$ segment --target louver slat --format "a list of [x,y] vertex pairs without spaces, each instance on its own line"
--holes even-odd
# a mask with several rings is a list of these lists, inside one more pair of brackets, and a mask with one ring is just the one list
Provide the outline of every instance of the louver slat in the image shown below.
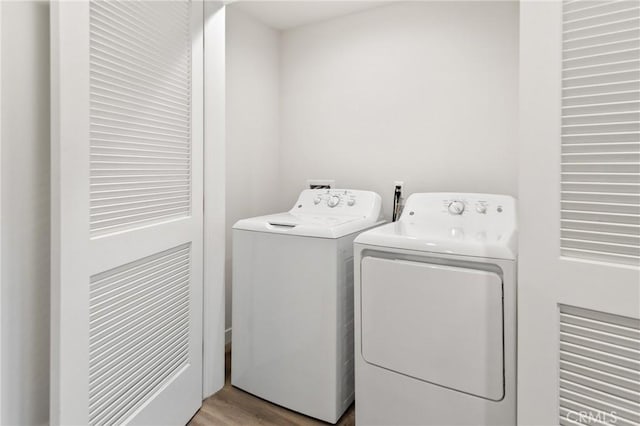
[[560,425],[601,424],[610,424],[636,426],[640,424],[640,319],[629,318],[565,305],[560,305],[560,364],[559,421]]
[[188,362],[189,339],[189,286],[191,262],[191,244],[186,244],[91,277],[89,299],[90,324],[89,347],[89,408],[90,424],[95,425],[121,424]]
[[93,236],[188,216],[191,212],[191,50],[189,1],[155,2],[151,8],[144,2],[91,1],[90,12],[90,229]]
[[573,0],[563,2],[562,134],[561,181],[561,252],[563,256],[634,265],[640,264],[640,3],[636,1],[599,1]]

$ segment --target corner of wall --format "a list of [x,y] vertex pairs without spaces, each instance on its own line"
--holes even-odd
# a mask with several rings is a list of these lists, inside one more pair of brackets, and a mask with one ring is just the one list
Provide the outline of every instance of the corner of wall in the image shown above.
[[231,227],[238,219],[271,213],[280,207],[278,184],[280,166],[278,153],[280,149],[280,54],[280,32],[231,4],[227,8],[226,31],[226,59],[227,87],[226,122],[227,130],[226,217],[227,244],[226,261],[226,328],[231,328]]
[[204,122],[205,163],[204,172],[204,214],[204,256],[206,260],[204,264],[203,357],[203,399],[211,395],[224,386],[225,374],[225,258],[226,218],[225,203],[221,204],[217,201],[226,198],[226,159],[226,8],[221,1],[209,1],[204,3],[205,10],[204,47],[204,106],[207,119]]

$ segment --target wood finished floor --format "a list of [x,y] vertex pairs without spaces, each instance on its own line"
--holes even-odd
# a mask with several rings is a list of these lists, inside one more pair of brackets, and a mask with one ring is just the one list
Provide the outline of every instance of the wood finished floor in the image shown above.
[[[226,354],[226,379],[224,388],[203,402],[203,406],[189,422],[189,426],[230,425],[250,426],[255,425],[276,426],[293,425],[297,426],[318,425],[328,425],[328,424],[289,410],[256,397],[239,389],[232,387],[230,381],[231,358],[229,349]],[[355,426],[355,411],[353,403],[337,423],[341,426]]]

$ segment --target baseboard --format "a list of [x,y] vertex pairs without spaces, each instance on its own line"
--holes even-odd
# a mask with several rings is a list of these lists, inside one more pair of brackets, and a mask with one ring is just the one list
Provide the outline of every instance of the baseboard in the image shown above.
[[229,344],[231,342],[232,336],[232,329],[231,327],[225,330],[225,345]]

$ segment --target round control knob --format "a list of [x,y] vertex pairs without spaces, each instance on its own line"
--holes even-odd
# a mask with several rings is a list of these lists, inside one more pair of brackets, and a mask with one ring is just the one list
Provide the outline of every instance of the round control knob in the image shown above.
[[353,206],[355,204],[356,200],[354,199],[349,199],[347,202],[348,206]]
[[327,199],[327,205],[331,208],[335,207],[339,204],[340,200],[340,197],[336,195],[333,195]]
[[322,199],[320,196],[316,196],[313,201],[314,201],[314,205],[315,203],[316,205],[320,203]]
[[454,215],[458,215],[462,214],[465,208],[464,202],[460,201],[451,201],[453,202],[449,203],[448,208],[449,213]]
[[480,204],[476,206],[476,211],[481,214],[486,214],[487,210],[487,206],[483,204]]

